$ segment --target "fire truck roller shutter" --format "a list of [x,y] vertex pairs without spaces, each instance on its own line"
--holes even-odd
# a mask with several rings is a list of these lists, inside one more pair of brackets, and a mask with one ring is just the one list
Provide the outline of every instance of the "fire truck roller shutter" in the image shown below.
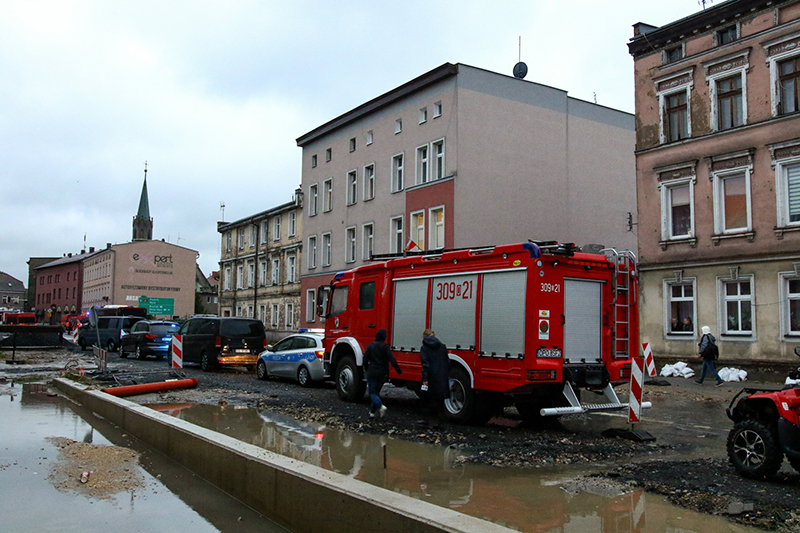
[[512,356],[519,356],[524,354],[525,331],[525,317],[526,283],[527,271],[520,271],[489,273],[484,275],[482,286],[481,319],[481,342],[480,351],[482,355],[491,356],[493,352],[499,356],[504,356],[508,353]]
[[478,274],[471,275],[439,276],[433,279],[431,299],[431,329],[437,332],[439,339],[450,349],[457,348],[467,350],[474,349],[476,342],[476,306],[478,279]]
[[422,333],[426,327],[426,314],[428,283],[429,279],[414,279],[412,280],[401,280],[395,282],[395,294],[392,339],[393,347],[409,350],[413,347],[419,349],[422,341]]
[[573,280],[565,279],[564,308],[565,315],[564,336],[564,363],[581,363],[583,359],[587,363],[602,362],[601,346],[602,342],[602,282],[591,280]]

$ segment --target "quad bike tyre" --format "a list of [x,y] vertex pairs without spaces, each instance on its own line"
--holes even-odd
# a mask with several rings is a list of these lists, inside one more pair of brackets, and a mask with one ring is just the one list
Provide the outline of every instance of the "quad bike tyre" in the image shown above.
[[774,475],[779,469],[783,461],[783,452],[778,443],[777,437],[769,427],[757,420],[747,419],[736,423],[728,435],[727,444],[727,451],[730,462],[742,476],[757,479],[765,479]]

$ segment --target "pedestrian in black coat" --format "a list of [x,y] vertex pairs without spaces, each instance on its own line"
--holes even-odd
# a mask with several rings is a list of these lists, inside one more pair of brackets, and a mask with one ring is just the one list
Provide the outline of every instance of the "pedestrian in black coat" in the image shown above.
[[366,371],[368,390],[371,400],[371,404],[369,414],[369,418],[375,418],[376,414],[381,417],[385,415],[387,409],[383,404],[380,398],[380,393],[382,386],[389,380],[389,367],[390,363],[394,367],[398,374],[402,374],[402,371],[393,355],[389,346],[386,342],[387,332],[385,329],[381,329],[376,333],[375,340],[369,344],[364,354],[364,363]]
[[449,376],[450,363],[446,346],[437,338],[431,329],[426,329],[423,333],[423,337],[420,355],[422,370],[422,379],[423,391],[427,388],[425,396],[427,403],[426,407],[429,412],[435,413],[441,405],[443,400],[450,397]]

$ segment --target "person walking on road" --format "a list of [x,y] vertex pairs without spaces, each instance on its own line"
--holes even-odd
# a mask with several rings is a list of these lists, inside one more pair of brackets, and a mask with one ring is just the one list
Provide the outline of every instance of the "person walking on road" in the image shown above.
[[422,391],[424,392],[425,410],[429,415],[436,415],[444,400],[450,396],[449,383],[449,359],[447,349],[443,343],[436,337],[434,331],[426,328],[423,333],[423,337],[420,355],[422,370]]
[[398,374],[402,374],[402,370],[399,366],[386,341],[387,331],[382,328],[376,333],[375,340],[368,345],[364,355],[364,362],[366,369],[368,393],[371,399],[369,418],[383,417],[387,410],[380,399],[380,392],[384,384],[388,381],[390,364],[394,367]]
[[718,356],[718,348],[715,343],[715,337],[712,335],[708,326],[704,326],[701,328],[703,335],[699,344],[699,355],[703,360],[701,375],[696,382],[702,384],[705,378],[707,372],[711,373],[717,380],[716,386],[720,386],[724,384],[717,371],[715,362]]

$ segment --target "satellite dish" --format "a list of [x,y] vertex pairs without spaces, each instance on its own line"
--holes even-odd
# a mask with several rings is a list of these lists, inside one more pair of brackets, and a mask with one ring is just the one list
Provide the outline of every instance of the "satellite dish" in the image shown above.
[[527,65],[523,62],[518,62],[513,69],[513,74],[515,78],[523,79],[527,74],[528,70]]

